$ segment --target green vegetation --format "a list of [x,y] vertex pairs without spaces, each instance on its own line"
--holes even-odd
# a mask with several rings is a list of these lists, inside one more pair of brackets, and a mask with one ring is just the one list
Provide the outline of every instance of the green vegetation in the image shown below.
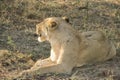
[[[40,76],[38,74],[31,76],[24,76],[20,78],[23,80],[70,80],[68,79],[75,80],[98,80],[102,79],[109,80],[119,80],[120,78],[120,73],[119,75],[120,69],[119,70],[120,64],[120,13],[120,1],[118,0],[0,0],[0,80],[10,80],[10,79],[12,75],[16,75],[21,71],[30,68],[38,59],[42,59],[47,57],[49,56],[50,46],[48,42],[40,43],[38,42],[36,37],[34,37],[35,29],[35,25],[39,22],[43,20],[45,18],[53,16],[59,17],[66,16],[70,18],[70,22],[76,30],[78,30],[81,32],[91,30],[99,30],[103,31],[110,40],[114,41],[115,45],[117,49],[117,56],[115,57],[111,60],[104,63],[99,63],[95,65],[90,65],[79,68],[73,70],[73,74],[72,75],[60,74],[47,74]],[[19,77],[18,80],[20,79]]]

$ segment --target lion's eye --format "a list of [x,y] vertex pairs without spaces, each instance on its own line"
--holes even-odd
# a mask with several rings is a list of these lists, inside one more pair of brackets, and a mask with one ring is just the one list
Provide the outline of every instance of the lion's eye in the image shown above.
[[39,34],[40,38],[42,35],[43,34]]

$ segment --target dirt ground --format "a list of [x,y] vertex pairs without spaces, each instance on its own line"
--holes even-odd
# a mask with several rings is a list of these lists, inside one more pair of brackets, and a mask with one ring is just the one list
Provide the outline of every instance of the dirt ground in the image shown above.
[[[11,0],[10,2],[7,0],[0,0],[0,80],[120,80],[120,0]],[[16,76],[17,74],[23,70],[29,69],[38,59],[43,59],[49,56],[50,50],[50,44],[47,42],[39,43],[34,35],[35,31],[35,25],[44,19],[45,18],[50,17],[53,16],[60,17],[67,16],[70,20],[70,22],[75,29],[81,31],[81,32],[85,31],[94,30],[102,30],[106,35],[109,39],[113,41],[116,47],[117,53],[117,55],[111,59],[107,61],[99,63],[87,65],[78,68],[74,68],[72,72],[72,74],[68,75],[66,74],[50,73],[42,75],[36,74],[31,76],[27,75],[13,79],[12,76]]]

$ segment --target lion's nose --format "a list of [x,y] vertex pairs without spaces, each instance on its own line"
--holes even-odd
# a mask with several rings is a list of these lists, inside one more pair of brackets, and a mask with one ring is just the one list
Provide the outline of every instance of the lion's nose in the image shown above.
[[38,37],[38,36],[35,32],[34,35],[33,33],[34,37]]

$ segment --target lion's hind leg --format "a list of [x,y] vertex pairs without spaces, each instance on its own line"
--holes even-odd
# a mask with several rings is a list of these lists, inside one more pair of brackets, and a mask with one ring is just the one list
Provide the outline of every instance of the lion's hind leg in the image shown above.
[[82,35],[83,36],[87,39],[89,39],[101,41],[105,40],[106,38],[104,33],[100,31],[86,31],[88,32],[83,32]]

